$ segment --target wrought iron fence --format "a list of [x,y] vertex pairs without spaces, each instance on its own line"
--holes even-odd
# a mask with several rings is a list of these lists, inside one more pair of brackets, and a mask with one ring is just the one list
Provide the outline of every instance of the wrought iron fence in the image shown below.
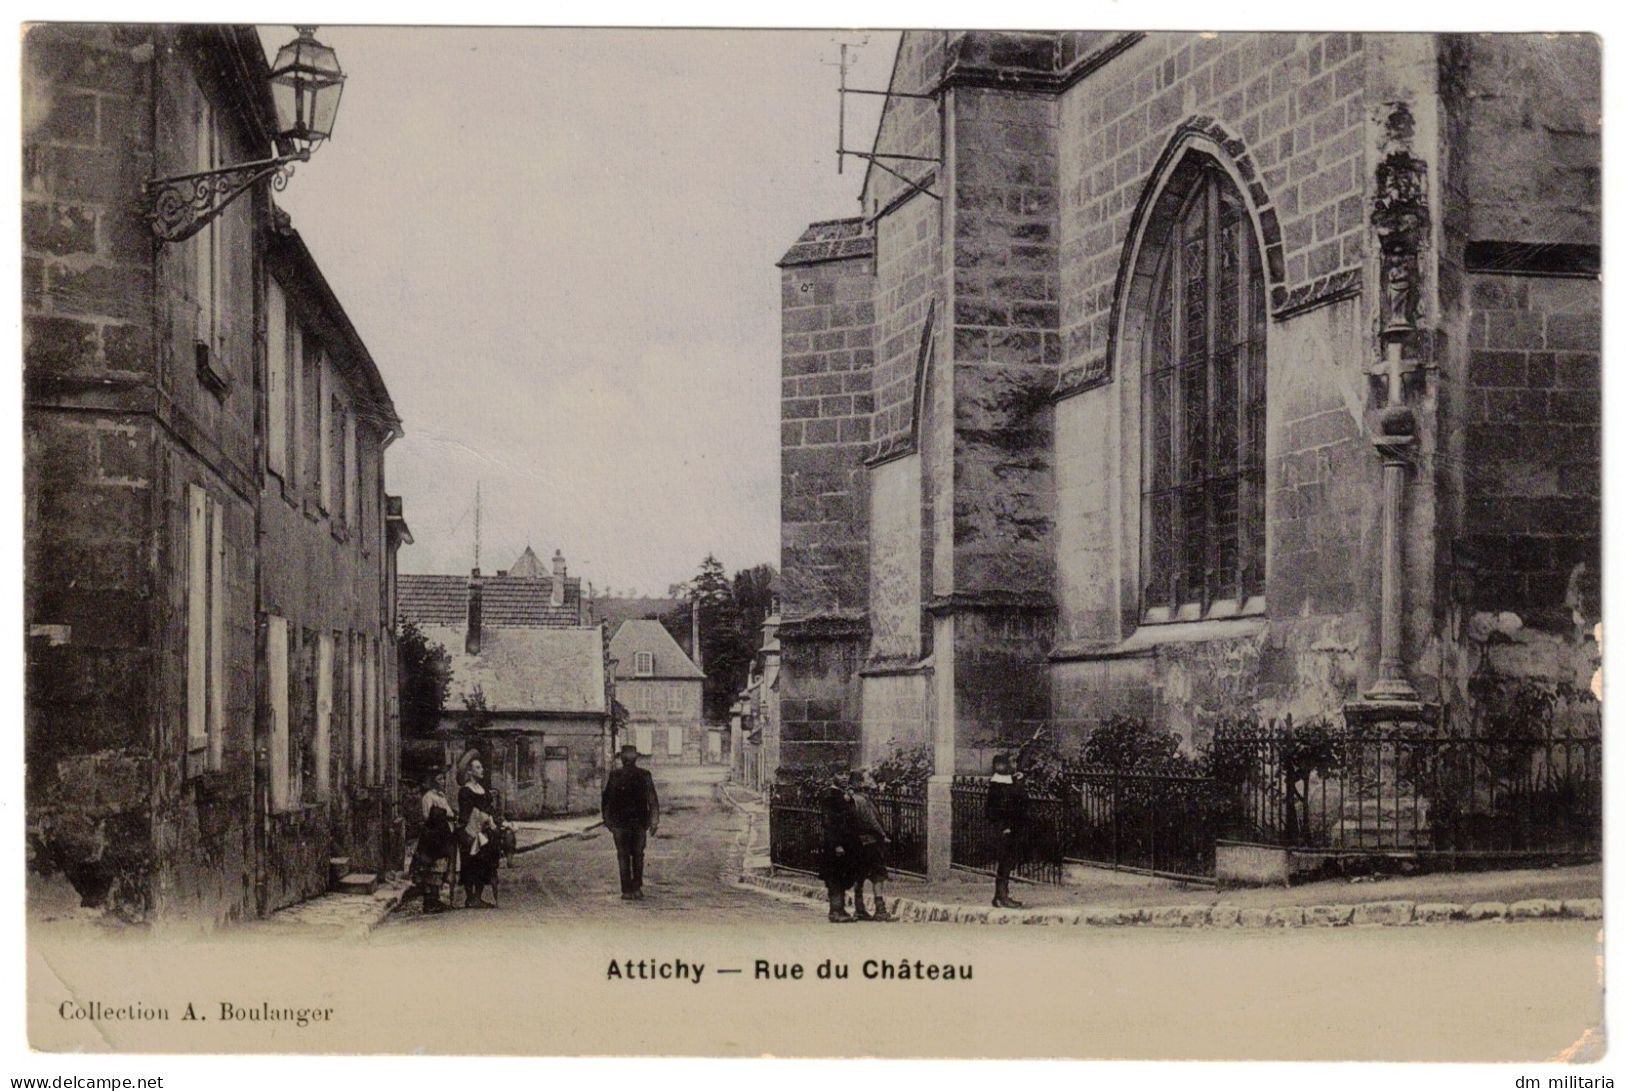
[[1595,736],[1545,732],[1524,737],[1471,735],[1432,730],[1388,729],[1375,725],[1322,734],[1307,745],[1287,728],[1272,726],[1215,732],[1211,761],[1215,774],[1228,785],[1236,805],[1220,835],[1265,843],[1346,851],[1441,853],[1469,856],[1546,855],[1591,856],[1601,851],[1601,740]]
[[[986,811],[988,780],[984,777],[961,775],[955,777],[952,787],[952,861],[955,865],[992,872],[997,866],[1001,831],[988,817]],[[1060,883],[1065,839],[1065,818],[1061,798],[1044,792],[1028,791],[1028,822],[1015,875],[1034,882]]]
[[770,855],[772,866],[817,873],[821,860],[822,832],[821,818],[816,802],[817,786],[791,782],[776,782],[770,786],[769,831]]
[[[774,866],[817,873],[822,860],[823,826],[817,799],[822,786],[816,784],[780,781],[771,786],[769,817],[770,858]],[[889,837],[888,866],[900,871],[924,874],[926,866],[926,824],[924,795],[905,789],[868,792]]]
[[1064,853],[1065,858],[1172,878],[1205,879],[1214,873],[1215,834],[1227,818],[1229,799],[1211,777],[1183,771],[1129,769],[1095,765],[1071,765],[1065,768]]
[[890,840],[887,863],[893,869],[919,875],[925,875],[927,865],[926,806],[923,792],[906,790],[876,790],[868,793],[887,831]]

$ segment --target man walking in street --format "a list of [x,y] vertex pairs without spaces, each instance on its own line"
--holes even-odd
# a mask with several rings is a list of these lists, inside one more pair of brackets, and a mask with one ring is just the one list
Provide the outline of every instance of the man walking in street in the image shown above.
[[617,851],[622,900],[643,900],[642,882],[645,848],[648,837],[657,833],[659,822],[659,805],[652,774],[637,766],[638,747],[628,742],[620,750],[620,766],[610,772],[602,792],[602,814],[605,826],[610,830]]
[[[850,775],[850,795],[852,803],[853,828],[856,842],[856,859],[854,863],[854,906],[857,919],[889,922],[895,919],[888,911],[884,898],[884,887],[888,874],[886,864],[890,837],[870,794],[874,787],[872,777],[863,769],[854,769]],[[875,912],[872,916],[865,907],[863,889],[866,879],[874,889]]]
[[1000,754],[994,758],[986,800],[986,817],[998,834],[998,848],[995,893],[992,904],[1001,908],[1020,908],[1024,904],[1009,897],[1010,875],[1021,864],[1026,841],[1028,820],[1028,797],[1023,773],[1012,770],[1012,763],[1007,755]]

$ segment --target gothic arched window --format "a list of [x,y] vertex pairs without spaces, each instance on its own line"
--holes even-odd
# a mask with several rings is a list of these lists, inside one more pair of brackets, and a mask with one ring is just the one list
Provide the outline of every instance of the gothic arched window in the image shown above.
[[1153,286],[1143,347],[1142,396],[1144,450],[1142,501],[1143,610],[1147,620],[1192,619],[1240,612],[1264,592],[1265,287],[1257,240],[1243,199],[1218,165],[1207,159],[1176,201]]

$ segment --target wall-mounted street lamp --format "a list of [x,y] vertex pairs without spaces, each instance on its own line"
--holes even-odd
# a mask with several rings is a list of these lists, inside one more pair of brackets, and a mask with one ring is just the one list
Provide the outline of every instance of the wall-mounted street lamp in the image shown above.
[[315,39],[315,26],[298,27],[298,37],[280,48],[269,76],[276,117],[278,145],[293,149],[280,156],[201,171],[154,179],[143,184],[153,229],[161,241],[176,242],[189,238],[215,219],[233,200],[267,177],[276,190],[284,189],[295,163],[307,161],[315,149],[331,135],[345,78],[333,50]]

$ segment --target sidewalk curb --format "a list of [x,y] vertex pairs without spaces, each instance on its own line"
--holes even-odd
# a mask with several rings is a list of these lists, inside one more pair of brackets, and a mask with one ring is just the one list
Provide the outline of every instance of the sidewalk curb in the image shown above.
[[[278,910],[260,922],[261,926],[280,930],[297,931],[308,934],[340,936],[347,938],[365,938],[375,929],[386,921],[403,902],[412,884],[398,878],[383,884],[372,895],[328,893]],[[365,916],[352,921],[340,920],[329,921],[306,919],[329,907],[337,911],[364,900],[372,903]]]
[[[907,897],[888,899],[894,916],[902,920],[932,923],[1006,924],[1106,927],[1140,926],[1162,928],[1273,928],[1390,926],[1495,920],[1575,919],[1601,920],[1602,899],[1529,899],[1517,902],[1425,903],[1403,900],[1307,906],[1287,905],[1269,908],[1229,904],[1146,907],[1074,906],[1033,909],[1001,909],[931,902]],[[812,882],[742,870],[739,884],[770,895],[794,897],[822,907],[826,899],[822,888]]]
[[[1226,904],[1149,907],[1073,906],[1026,909],[1004,909],[930,902],[904,896],[890,899],[891,910],[898,919],[916,922],[1109,927],[1140,926],[1166,928],[1268,928],[1393,926],[1463,922],[1562,919],[1601,920],[1603,915],[1602,899],[1527,899],[1510,903],[1487,901],[1467,903],[1384,900],[1344,904],[1286,905],[1269,908]],[[823,887],[811,881],[778,876],[741,868],[738,885],[769,896],[795,898],[821,907],[827,902]],[[723,798],[751,819],[751,834],[767,807],[735,800],[723,787]]]
[[600,820],[578,830],[561,833],[543,840],[515,848],[513,855],[521,855],[568,838],[579,836],[602,827],[604,822]]

